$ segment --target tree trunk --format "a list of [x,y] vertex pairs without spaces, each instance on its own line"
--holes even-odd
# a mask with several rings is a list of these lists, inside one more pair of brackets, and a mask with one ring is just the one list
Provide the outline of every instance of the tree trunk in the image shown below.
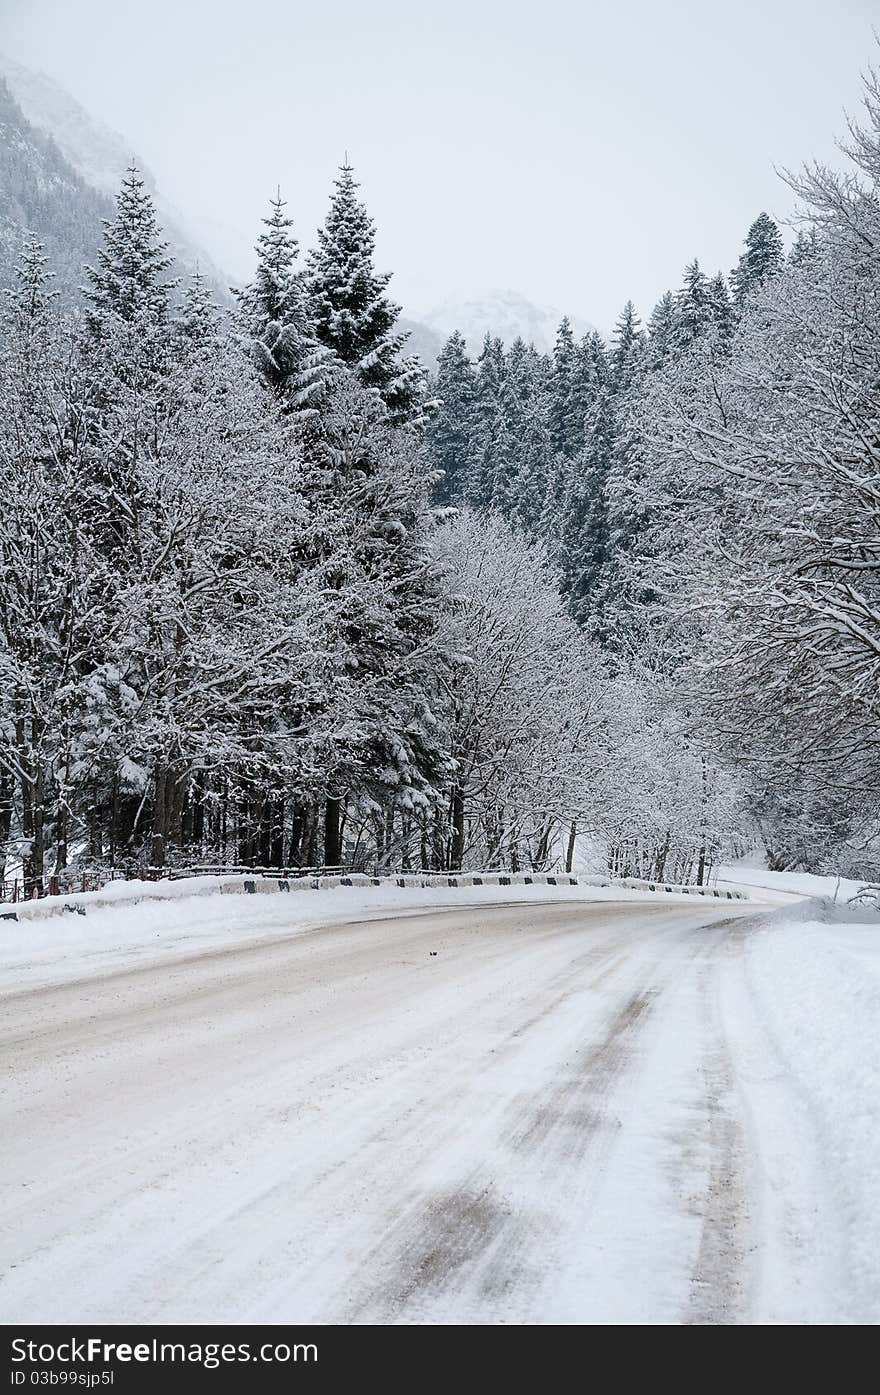
[[161,763],[156,768],[154,776],[154,795],[153,824],[150,855],[151,867],[162,868],[165,863],[167,824],[167,806],[166,793],[168,774],[165,764]]
[[289,862],[291,866],[298,866],[302,860],[302,846],[305,829],[305,814],[302,802],[298,801],[294,805],[291,820],[291,827],[289,849]]
[[576,822],[572,821],[570,828],[567,845],[565,871],[570,874],[572,870],[576,838]]
[[338,867],[341,863],[341,846],[340,825],[341,801],[339,797],[328,797],[325,802],[324,811],[324,865],[328,867]]
[[455,787],[452,797],[451,816],[451,821],[453,833],[449,861],[449,870],[461,870],[464,856],[465,834],[465,815],[464,792],[459,787]]
[[0,882],[4,878],[7,856],[7,848],[12,821],[13,809],[14,781],[12,776],[5,770],[0,770]]
[[282,868],[284,864],[285,801],[280,795],[273,803],[273,814],[270,838],[270,860],[269,865],[276,868]]

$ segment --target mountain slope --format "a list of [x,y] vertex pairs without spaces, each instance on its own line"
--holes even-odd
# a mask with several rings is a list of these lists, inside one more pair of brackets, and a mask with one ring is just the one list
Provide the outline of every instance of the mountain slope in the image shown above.
[[0,253],[0,275],[9,280],[9,246],[19,247],[23,228],[32,228],[44,241],[61,290],[70,295],[83,280],[82,264],[93,261],[101,238],[101,219],[113,216],[113,199],[126,169],[134,159],[151,194],[178,273],[187,274],[197,266],[222,299],[228,297],[228,281],[189,235],[178,212],[163,198],[150,171],[135,157],[122,137],[94,120],[74,98],[43,74],[32,72],[0,54],[0,121],[0,209],[6,253]]
[[0,77],[0,284],[9,285],[26,230],[32,230],[43,242],[60,291],[73,296],[83,279],[83,266],[94,259],[101,231],[101,219],[112,216],[113,206],[109,197],[88,185],[71,166],[53,140],[27,122],[4,80]]

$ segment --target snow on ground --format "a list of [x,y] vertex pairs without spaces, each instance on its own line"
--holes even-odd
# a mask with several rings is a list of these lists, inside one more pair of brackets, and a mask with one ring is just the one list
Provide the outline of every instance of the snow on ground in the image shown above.
[[[765,886],[745,905],[588,887],[358,888],[239,897],[180,882],[137,904],[85,898],[89,913],[0,923],[1,1133],[7,1144],[0,1321],[163,1321],[832,1323],[880,1321],[880,918],[832,902],[834,878],[813,886],[826,900],[797,900],[797,884],[752,868]],[[749,869],[728,869],[744,885]]]
[[[880,920],[862,911],[863,925],[809,919],[774,922],[749,939],[746,961],[748,979],[760,1017],[804,1103],[827,1168],[826,1186],[831,1186],[840,1213],[846,1256],[846,1285],[839,1295],[837,1315],[864,1322],[880,1321],[880,1021]],[[801,915],[848,914],[843,908],[804,903]]]
[[816,897],[827,897],[845,903],[860,890],[864,883],[856,880],[817,875],[800,872],[772,872],[750,860],[720,867],[710,877],[710,883],[724,889],[728,888],[761,893],[762,899],[782,904],[797,899]]

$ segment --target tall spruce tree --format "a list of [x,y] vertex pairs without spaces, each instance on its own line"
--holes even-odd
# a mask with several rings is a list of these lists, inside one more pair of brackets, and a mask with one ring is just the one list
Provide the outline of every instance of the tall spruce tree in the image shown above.
[[486,333],[477,365],[475,426],[473,436],[473,465],[468,477],[467,501],[475,507],[487,506],[493,503],[499,455],[503,457],[505,449],[501,439],[504,429],[504,416],[502,408],[502,393],[505,375],[505,357],[501,340]]
[[560,324],[553,351],[553,362],[550,386],[549,424],[554,451],[564,454],[570,454],[580,428],[575,389],[577,366],[577,352],[574,337],[569,319],[565,317]]
[[782,238],[777,224],[763,211],[748,230],[745,241],[745,248],[731,277],[735,305],[740,309],[751,292],[763,285],[780,271],[784,262],[784,251]]
[[563,506],[563,519],[559,547],[559,554],[564,590],[572,616],[582,625],[593,630],[598,629],[597,592],[607,560],[608,534],[607,485],[614,444],[614,397],[609,387],[604,387],[599,393],[588,422],[584,448],[573,462]]
[[734,305],[723,273],[719,271],[709,282],[708,290],[713,323],[721,343],[726,346],[733,332],[735,320]]
[[654,307],[648,319],[648,361],[652,369],[662,364],[673,347],[675,331],[675,299],[671,291],[666,291]]
[[696,259],[685,268],[683,284],[675,298],[675,321],[673,335],[673,347],[678,352],[685,352],[709,327],[713,320],[713,309],[708,280]]
[[467,353],[465,340],[460,333],[454,332],[447,341],[439,357],[434,389],[438,404],[429,424],[428,439],[434,464],[443,474],[437,485],[436,495],[439,503],[460,502],[468,493],[468,474],[471,467],[476,405],[476,376],[474,367]]
[[318,232],[318,246],[309,254],[307,270],[308,306],[317,339],[337,356],[343,364],[355,371],[363,386],[379,391],[393,421],[420,423],[424,415],[424,370],[417,359],[400,357],[407,335],[394,331],[401,309],[386,294],[391,273],[379,273],[374,270],[375,227],[358,195],[352,167],[346,162],[341,168],[325,224]]
[[237,294],[241,319],[249,339],[253,357],[261,373],[291,409],[313,407],[323,391],[331,355],[317,340],[308,320],[302,272],[297,269],[298,243],[291,231],[293,221],[284,214],[286,204],[279,191],[271,203],[271,215],[263,220],[265,229],[256,243],[257,268],[254,280]]
[[145,332],[163,327],[169,314],[171,292],[176,283],[165,278],[172,262],[160,233],[152,199],[136,166],[130,166],[117,197],[117,217],[104,223],[104,247],[98,252],[97,267],[86,267],[90,287],[84,291],[89,306],[85,319],[91,331],[98,337],[115,321],[130,324],[137,322]]
[[186,344],[203,344],[219,338],[222,319],[221,310],[200,271],[197,267],[190,277],[176,321],[176,329],[179,336]]
[[628,299],[615,329],[611,352],[611,369],[614,386],[617,391],[623,390],[629,383],[644,349],[645,338],[632,301]]

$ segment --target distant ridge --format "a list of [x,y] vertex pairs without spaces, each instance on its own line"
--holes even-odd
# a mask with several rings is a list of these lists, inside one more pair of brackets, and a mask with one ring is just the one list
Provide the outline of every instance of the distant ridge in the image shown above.
[[[456,329],[464,336],[470,354],[475,357],[479,352],[486,333],[500,338],[507,346],[518,337],[533,345],[541,352],[548,352],[552,349],[564,312],[550,307],[539,307],[518,292],[509,290],[491,290],[480,297],[465,299],[451,298],[419,319],[421,323],[444,340]],[[577,338],[592,331],[594,327],[590,322],[570,315],[573,330]]]

